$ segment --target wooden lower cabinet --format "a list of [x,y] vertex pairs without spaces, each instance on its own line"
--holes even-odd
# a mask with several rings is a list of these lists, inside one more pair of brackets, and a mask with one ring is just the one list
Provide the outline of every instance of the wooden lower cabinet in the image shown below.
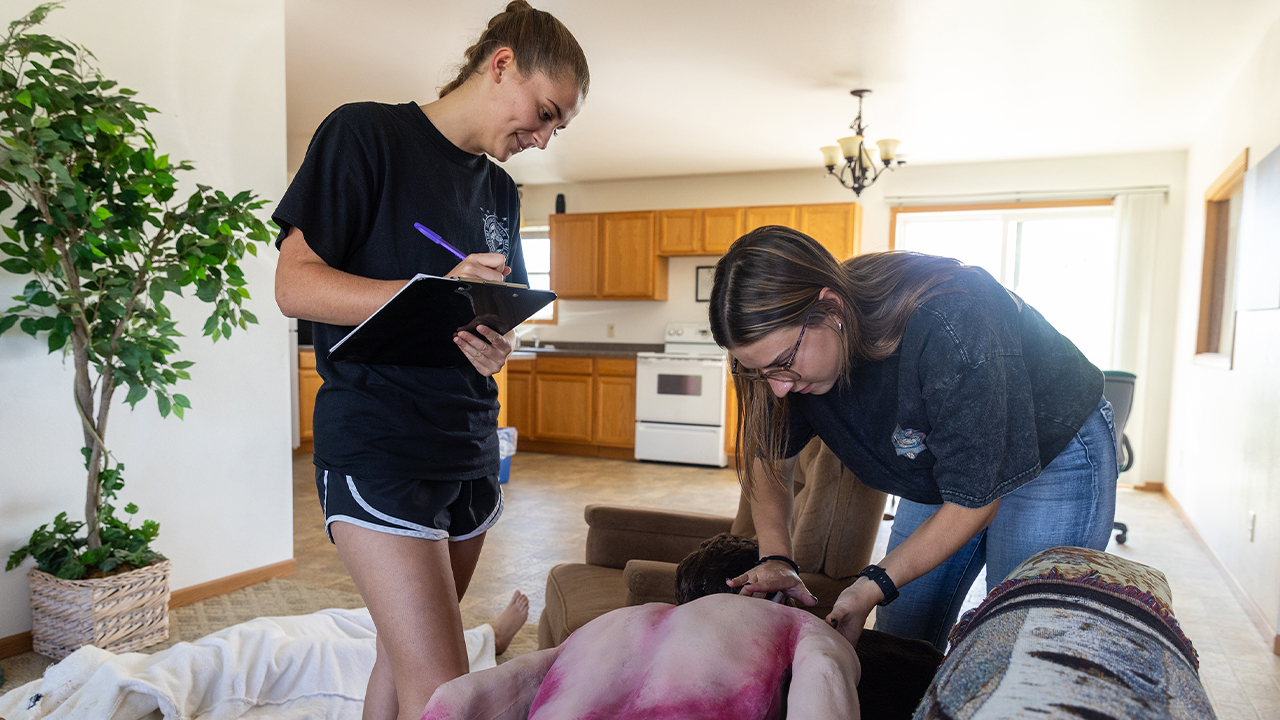
[[630,358],[542,355],[535,358],[508,362],[506,372],[506,414],[508,423],[516,428],[519,435],[518,448],[530,451],[595,456],[628,459],[633,457],[635,412],[635,360]]
[[635,401],[636,381],[633,374],[631,377],[621,377],[603,376],[595,378],[595,387],[596,407],[593,416],[594,422],[593,439],[596,444],[624,447],[634,447],[635,425]]
[[313,442],[313,419],[316,397],[323,380],[316,369],[316,363],[314,350],[300,350],[298,354],[299,410],[299,425],[300,431],[299,438],[302,443]]
[[590,375],[567,375],[539,373],[534,374],[535,402],[535,437],[541,439],[590,443],[592,439],[591,409],[593,401],[593,383]]

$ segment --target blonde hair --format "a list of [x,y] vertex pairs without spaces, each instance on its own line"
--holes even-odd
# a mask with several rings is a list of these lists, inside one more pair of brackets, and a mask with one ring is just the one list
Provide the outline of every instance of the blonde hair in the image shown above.
[[490,57],[500,48],[507,47],[513,51],[517,68],[522,77],[529,78],[535,71],[557,80],[566,76],[572,77],[577,86],[579,95],[585,98],[589,89],[590,79],[585,55],[575,38],[563,24],[548,12],[534,9],[526,0],[512,0],[503,11],[492,18],[478,40],[465,51],[463,63],[459,67],[456,77],[439,90],[439,97],[443,97],[464,84],[469,78],[482,72]]
[[[910,316],[921,303],[941,293],[933,288],[957,274],[973,271],[952,259],[900,252],[869,253],[840,262],[821,244],[801,232],[782,226],[765,226],[740,237],[716,265],[709,307],[710,326],[716,342],[730,351],[784,328],[798,330],[807,319],[810,328],[823,325],[837,334],[842,347],[838,383],[846,387],[854,364],[885,360],[897,349]],[[775,397],[768,384],[734,376],[734,383],[738,396],[738,437],[736,451],[739,480],[749,497],[755,480],[754,458],[761,459],[767,479],[781,483],[781,460],[788,443],[788,399]],[[819,299],[826,287],[838,298]]]

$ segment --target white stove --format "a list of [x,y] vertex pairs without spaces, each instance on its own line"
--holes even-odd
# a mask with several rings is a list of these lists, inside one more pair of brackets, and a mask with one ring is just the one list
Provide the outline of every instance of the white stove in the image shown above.
[[671,323],[666,328],[664,353],[639,353],[637,357],[635,454],[637,459],[720,466],[728,465],[724,447],[727,382],[726,353],[714,343],[707,323]]

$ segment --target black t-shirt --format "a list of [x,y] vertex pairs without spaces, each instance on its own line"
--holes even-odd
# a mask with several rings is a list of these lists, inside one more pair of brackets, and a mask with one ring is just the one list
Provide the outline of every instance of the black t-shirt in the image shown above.
[[[512,271],[508,281],[528,284],[519,237],[519,201],[516,186],[507,173],[483,155],[473,155],[453,145],[435,128],[415,102],[398,105],[358,103],[337,108],[318,128],[301,167],[272,217],[281,227],[280,240],[296,225],[310,248],[331,267],[366,278],[406,281],[418,273],[444,275],[460,261],[417,231],[413,224],[419,221],[464,253],[503,252]],[[353,328],[314,323],[317,368],[324,381],[316,400],[314,419],[315,464],[323,469],[370,478],[473,479],[499,471],[496,421],[498,408],[496,384],[469,365],[444,369],[329,362],[327,351]]]
[[898,350],[889,359],[854,366],[849,387],[837,386],[824,395],[789,395],[790,435],[786,456],[796,455],[816,433],[865,485],[921,503],[936,504],[946,501],[970,508],[982,507],[1030,481],[1065,448],[1102,398],[1103,374],[1035,310],[1010,294],[984,270],[960,273],[935,288],[944,292],[925,301],[911,314]]

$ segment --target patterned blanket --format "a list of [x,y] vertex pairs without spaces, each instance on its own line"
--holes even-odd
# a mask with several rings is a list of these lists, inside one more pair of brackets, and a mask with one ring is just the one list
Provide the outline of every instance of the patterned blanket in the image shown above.
[[1198,676],[1198,656],[1172,614],[1169,588],[1163,575],[1157,570],[1098,551],[1058,547],[1041,552],[1013,571],[978,608],[966,614],[952,631],[951,650],[915,714],[915,720],[959,720],[1018,717],[1111,719],[1199,719],[1216,717]]

